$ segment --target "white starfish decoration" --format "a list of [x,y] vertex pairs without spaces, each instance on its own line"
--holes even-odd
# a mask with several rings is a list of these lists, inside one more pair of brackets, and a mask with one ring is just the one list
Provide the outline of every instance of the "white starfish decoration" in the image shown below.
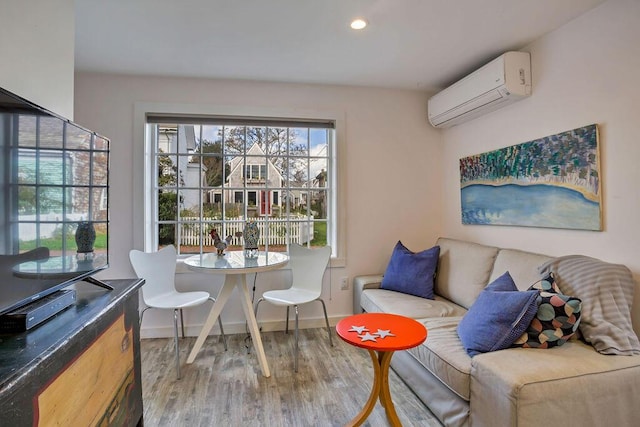
[[365,327],[367,326],[352,326],[350,330],[348,331],[353,332],[358,332],[356,333],[361,334],[364,332],[368,332],[368,328]]
[[376,341],[376,336],[371,334],[368,331],[366,334],[360,335],[359,336],[362,342],[369,341],[377,342]]
[[382,339],[388,336],[395,336],[395,334],[393,334],[389,331],[391,330],[384,330],[378,329],[377,333],[374,334],[378,336],[378,337]]

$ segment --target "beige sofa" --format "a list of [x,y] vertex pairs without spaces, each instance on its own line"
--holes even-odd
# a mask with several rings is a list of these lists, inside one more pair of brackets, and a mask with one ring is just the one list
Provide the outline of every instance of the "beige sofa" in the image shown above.
[[524,290],[541,278],[538,268],[552,257],[510,249],[504,249],[451,239],[439,238],[440,252],[435,287],[435,301],[380,288],[382,275],[359,276],[354,279],[354,312],[389,312],[419,319],[428,329],[427,341],[414,349],[394,353],[392,367],[445,426],[527,427],[532,426],[640,426],[640,355],[622,356],[601,354],[583,340],[573,339],[561,346],[547,349],[512,348],[468,357],[457,335],[457,324],[483,288],[506,271],[510,273],[519,289]]

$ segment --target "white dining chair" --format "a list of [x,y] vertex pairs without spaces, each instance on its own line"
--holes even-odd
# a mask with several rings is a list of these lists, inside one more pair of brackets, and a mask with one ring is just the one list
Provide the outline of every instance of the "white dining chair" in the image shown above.
[[325,303],[321,298],[323,276],[330,258],[331,250],[329,246],[313,249],[307,248],[297,244],[290,244],[289,249],[290,260],[288,264],[292,273],[291,285],[288,289],[278,290],[271,290],[263,293],[262,297],[256,303],[255,311],[256,319],[260,302],[266,301],[272,304],[286,307],[285,333],[288,333],[289,321],[289,309],[293,305],[295,313],[295,336],[294,359],[294,370],[298,373],[298,338],[299,332],[298,321],[299,313],[297,306],[319,300],[322,304],[330,345],[333,346],[331,330],[329,324]]
[[[142,324],[143,315],[148,308],[165,309],[174,309],[174,331],[176,367],[177,376],[180,380],[179,346],[178,333],[178,312],[180,316],[180,320],[183,339],[185,335],[182,309],[202,304],[208,300],[215,301],[207,291],[199,291],[179,292],[175,286],[175,275],[177,255],[175,247],[171,245],[154,252],[144,252],[137,250],[131,250],[129,255],[131,263],[138,278],[143,278],[145,282],[141,289],[143,300],[146,306],[143,310],[140,317],[140,324]],[[228,350],[221,319],[218,319],[225,350]]]

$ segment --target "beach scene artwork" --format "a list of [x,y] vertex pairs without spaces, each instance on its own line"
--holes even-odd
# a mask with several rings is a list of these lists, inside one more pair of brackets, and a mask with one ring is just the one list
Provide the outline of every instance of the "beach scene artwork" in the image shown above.
[[596,123],[543,138],[460,159],[462,224],[505,225],[602,231],[602,203],[598,129]]

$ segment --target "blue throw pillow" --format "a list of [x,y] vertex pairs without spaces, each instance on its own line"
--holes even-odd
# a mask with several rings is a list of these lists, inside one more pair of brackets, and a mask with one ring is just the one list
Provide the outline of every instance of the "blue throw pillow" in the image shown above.
[[472,357],[477,354],[492,351],[508,348],[526,331],[537,311],[536,299],[539,291],[518,291],[516,285],[507,271],[483,290],[458,325],[457,332],[466,351]]
[[421,252],[415,253],[406,248],[399,240],[393,250],[390,260],[383,277],[381,288],[413,295],[429,299],[434,299],[434,280],[439,256],[440,246],[435,246],[427,250]]
[[508,271],[502,275],[489,284],[483,289],[486,291],[519,291]]

